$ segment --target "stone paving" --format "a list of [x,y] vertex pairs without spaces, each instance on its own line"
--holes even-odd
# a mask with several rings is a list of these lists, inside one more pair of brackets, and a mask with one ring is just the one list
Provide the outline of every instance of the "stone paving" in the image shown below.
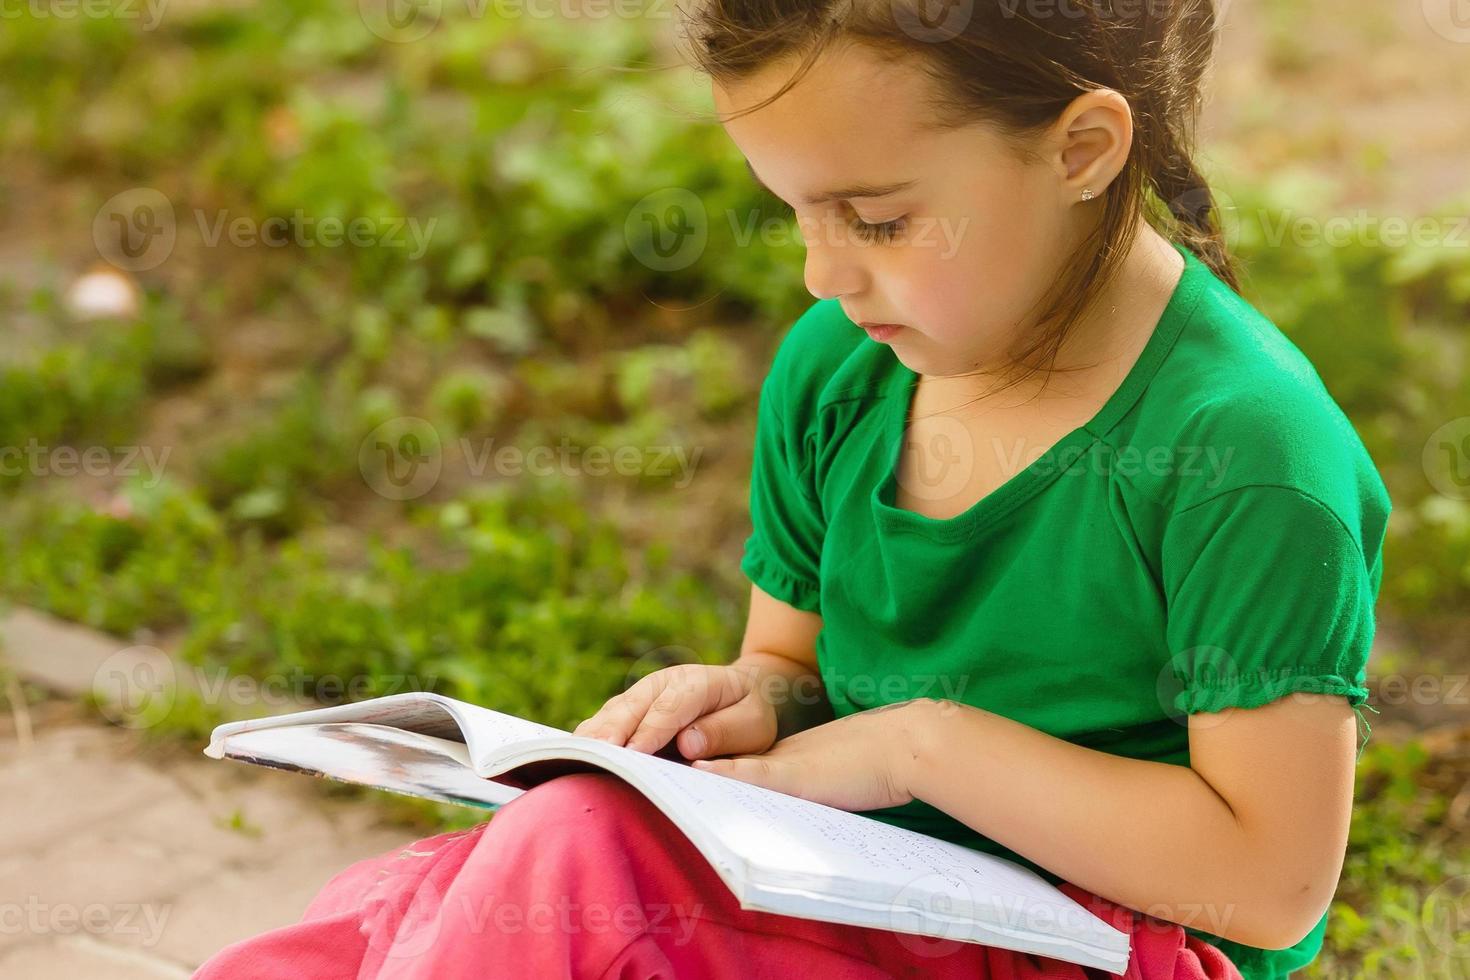
[[10,672],[65,696],[16,710],[17,683],[0,684],[0,977],[33,980],[183,978],[224,944],[297,920],[312,896],[332,875],[352,861],[388,851],[424,835],[409,828],[383,825],[375,808],[325,797],[314,780],[203,757],[195,751],[114,726],[76,706],[77,688],[90,686],[93,661],[124,646],[119,641],[21,611],[0,619],[0,659]]

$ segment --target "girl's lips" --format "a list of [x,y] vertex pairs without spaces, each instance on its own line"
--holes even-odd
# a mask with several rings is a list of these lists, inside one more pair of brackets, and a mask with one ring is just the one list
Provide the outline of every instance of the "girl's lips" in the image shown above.
[[879,342],[885,342],[891,339],[896,333],[902,329],[902,325],[887,323],[865,323],[859,324],[872,340]]

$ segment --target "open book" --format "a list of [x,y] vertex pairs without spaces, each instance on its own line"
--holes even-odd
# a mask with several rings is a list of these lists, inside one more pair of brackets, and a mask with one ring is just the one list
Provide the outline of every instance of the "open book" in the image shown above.
[[407,693],[218,726],[205,754],[362,784],[395,792],[494,810],[544,780],[566,772],[600,770],[613,773],[645,796],[688,837],[746,909],[988,945],[1032,953],[1122,974],[1130,956],[1130,936],[1094,915],[1030,870],[1013,862],[855,814],[688,766],[671,746],[654,755],[570,733],[435,694]]

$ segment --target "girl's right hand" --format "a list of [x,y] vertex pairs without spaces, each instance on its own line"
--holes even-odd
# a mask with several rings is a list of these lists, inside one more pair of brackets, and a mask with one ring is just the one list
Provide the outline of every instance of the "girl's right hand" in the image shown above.
[[774,706],[761,694],[758,671],[748,666],[678,664],[649,673],[624,692],[609,699],[596,713],[579,724],[572,734],[597,738],[648,753],[656,752],[675,738],[678,751],[688,760],[733,754],[759,754],[770,748],[776,740],[778,719]]

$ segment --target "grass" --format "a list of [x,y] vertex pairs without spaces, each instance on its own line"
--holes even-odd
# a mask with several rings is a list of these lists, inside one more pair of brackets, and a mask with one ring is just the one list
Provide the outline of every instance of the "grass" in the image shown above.
[[[777,220],[714,125],[687,117],[703,108],[685,73],[645,70],[660,54],[646,23],[457,19],[415,44],[382,44],[347,5],[316,0],[269,0],[246,11],[192,4],[148,31],[120,19],[14,19],[0,38],[0,161],[15,178],[4,204],[46,193],[48,221],[29,231],[47,259],[32,279],[0,282],[0,309],[21,343],[0,364],[0,445],[168,449],[162,476],[114,467],[99,481],[26,471],[0,477],[0,594],[136,642],[167,642],[186,666],[256,676],[363,678],[362,697],[410,683],[564,726],[586,716],[647,660],[725,659],[737,648],[746,586],[735,571],[744,527],[744,455],[760,372],[781,329],[806,302],[796,245],[739,240],[742,220]],[[1470,501],[1443,491],[1424,454],[1428,433],[1470,413],[1470,354],[1462,328],[1470,309],[1470,251],[1445,246],[1312,242],[1296,232],[1304,219],[1325,220],[1323,175],[1283,172],[1260,186],[1231,181],[1233,245],[1247,268],[1247,294],[1307,352],[1380,466],[1394,503],[1381,605],[1404,621],[1470,605]],[[1447,975],[1465,946],[1434,919],[1446,906],[1436,884],[1470,876],[1462,818],[1447,807],[1464,758],[1375,739],[1363,757],[1352,840],[1326,951],[1309,976]],[[155,187],[169,200],[178,242],[165,262],[135,274],[145,297],[136,317],[79,324],[61,303],[67,242],[84,239],[105,200],[129,187]],[[666,470],[519,477],[476,467],[485,448],[556,446],[678,448],[703,454],[697,481]],[[426,421],[444,474],[416,497],[385,494],[370,460],[375,432],[404,416]],[[656,218],[670,216],[669,187],[692,193],[706,244],[685,266],[665,267]],[[153,734],[198,739],[231,708],[221,702],[182,697]],[[1272,15],[1270,60],[1287,73],[1306,66],[1294,4]],[[474,812],[372,797],[427,828],[473,819]],[[280,248],[210,237],[238,220],[257,232],[273,220],[296,244]],[[366,219],[372,234],[364,245],[329,245],[319,236],[327,219]],[[688,534],[692,512],[712,535]]]

